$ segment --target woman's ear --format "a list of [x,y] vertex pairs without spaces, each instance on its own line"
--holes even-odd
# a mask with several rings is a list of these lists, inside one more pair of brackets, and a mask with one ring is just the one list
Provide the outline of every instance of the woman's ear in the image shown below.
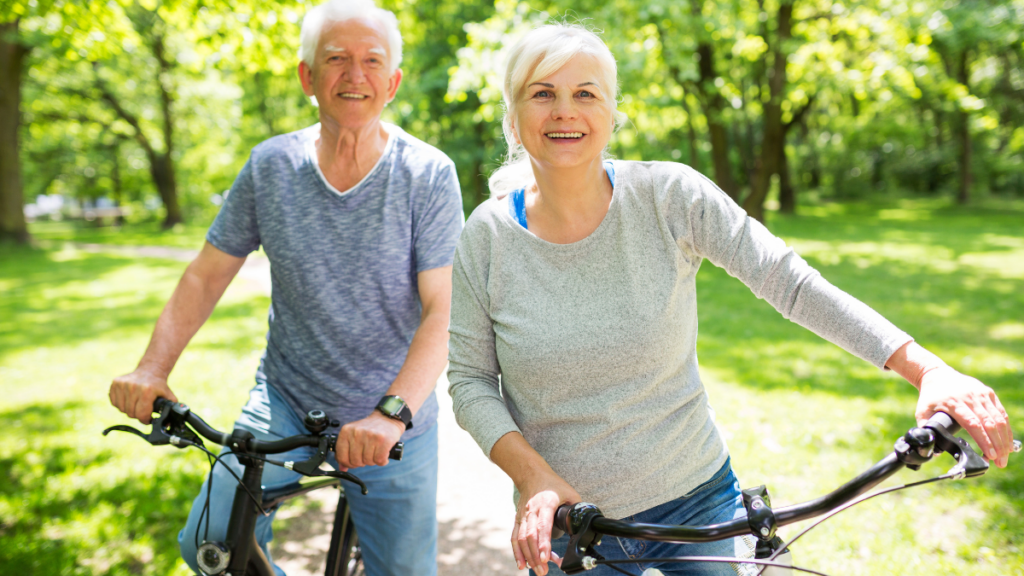
[[521,141],[517,131],[514,118],[509,118],[509,125],[510,131],[517,145],[522,145]]

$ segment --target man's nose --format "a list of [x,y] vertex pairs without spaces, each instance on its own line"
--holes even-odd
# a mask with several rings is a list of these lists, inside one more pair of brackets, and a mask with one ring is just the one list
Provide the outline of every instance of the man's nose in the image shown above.
[[343,77],[347,82],[358,84],[365,80],[366,75],[361,63],[357,62],[352,62],[347,65],[343,71]]

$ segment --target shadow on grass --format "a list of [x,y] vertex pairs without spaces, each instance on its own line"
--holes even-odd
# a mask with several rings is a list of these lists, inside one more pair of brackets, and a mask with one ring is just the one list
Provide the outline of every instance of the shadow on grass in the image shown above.
[[[80,401],[57,404],[39,404],[0,413],[0,430],[16,434],[25,444],[25,451],[0,460],[0,499],[8,510],[0,518],[0,564],[5,574],[168,574],[178,559],[177,527],[184,525],[194,489],[201,480],[201,476],[169,466],[123,473],[125,467],[132,467],[132,461],[125,458],[125,451],[150,447],[126,444],[119,454],[109,450],[90,450],[74,444],[57,445],[45,441],[75,423],[68,418],[90,407]],[[119,478],[106,481],[83,482],[76,480],[102,470],[118,470]]]
[[[893,394],[915,394],[910,387],[866,369],[860,360],[831,348],[821,338],[789,321],[764,302],[758,302],[749,289],[714,266],[706,265],[698,276],[700,323],[699,353],[702,365],[725,370],[740,384],[764,390],[781,389],[810,389],[879,400]],[[916,265],[894,260],[883,260],[883,264],[865,269],[849,259],[827,266],[808,257],[808,261],[829,281],[868,304],[927,347],[939,349],[983,349],[986,354],[1019,359],[1024,351],[1024,341],[1020,338],[994,339],[991,328],[1003,322],[1024,317],[1024,290],[1020,290],[1020,282],[996,276],[987,271],[965,267],[943,274],[926,265]],[[1024,371],[1018,360],[1016,368],[992,365],[957,366],[987,382],[1018,407],[1024,406],[1024,398],[1017,384]],[[805,238],[815,236],[802,227]],[[836,233],[821,231],[822,237]]]
[[[101,254],[78,253],[74,259],[60,260],[54,252],[26,249],[6,253],[0,272],[0,285],[5,287],[0,302],[0,356],[26,349],[64,345],[134,332],[147,333],[152,329],[176,282],[185,267],[185,263],[148,259],[138,259]],[[217,307],[211,319],[262,318],[266,316],[267,302],[265,298],[252,298],[243,302],[223,303]],[[254,347],[252,334],[240,335],[227,341],[200,343],[199,347],[250,349]],[[128,284],[111,281],[109,277],[130,266],[142,268],[136,282]]]

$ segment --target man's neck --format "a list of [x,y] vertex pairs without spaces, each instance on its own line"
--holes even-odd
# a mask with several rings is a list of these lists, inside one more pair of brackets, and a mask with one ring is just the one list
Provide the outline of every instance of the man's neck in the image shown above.
[[328,119],[321,118],[320,138],[316,141],[317,161],[326,179],[335,189],[341,192],[349,190],[365,178],[383,155],[389,136],[379,119],[358,128],[343,127]]

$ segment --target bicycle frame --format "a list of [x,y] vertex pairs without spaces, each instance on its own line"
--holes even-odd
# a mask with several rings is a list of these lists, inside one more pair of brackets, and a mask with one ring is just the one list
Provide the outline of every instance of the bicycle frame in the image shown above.
[[[185,405],[158,398],[154,403],[154,412],[161,414],[153,420],[151,433],[147,434],[128,426],[118,425],[107,428],[103,434],[113,431],[129,432],[144,439],[152,445],[171,445],[181,448],[192,446],[200,448],[212,455],[202,444],[200,437],[229,448],[243,468],[242,478],[238,477],[225,542],[204,542],[198,547],[197,560],[206,573],[230,576],[274,576],[273,566],[256,541],[255,528],[258,516],[297,496],[326,486],[337,485],[341,491],[332,534],[331,549],[328,556],[327,576],[338,576],[343,565],[347,570],[351,549],[356,537],[344,491],[340,485],[340,479],[345,479],[359,486],[365,495],[368,490],[362,481],[348,472],[320,470],[337,440],[337,436],[321,434],[330,426],[341,425],[328,419],[323,411],[315,410],[308,414],[304,423],[312,435],[300,435],[269,442],[256,440],[250,431],[236,428],[231,434],[216,431]],[[278,465],[314,480],[305,484],[296,484],[264,494],[261,481],[265,463]],[[315,448],[309,460],[280,462],[262,457],[271,454],[284,453],[300,447]],[[404,445],[398,441],[389,453],[389,459],[401,461]]]

